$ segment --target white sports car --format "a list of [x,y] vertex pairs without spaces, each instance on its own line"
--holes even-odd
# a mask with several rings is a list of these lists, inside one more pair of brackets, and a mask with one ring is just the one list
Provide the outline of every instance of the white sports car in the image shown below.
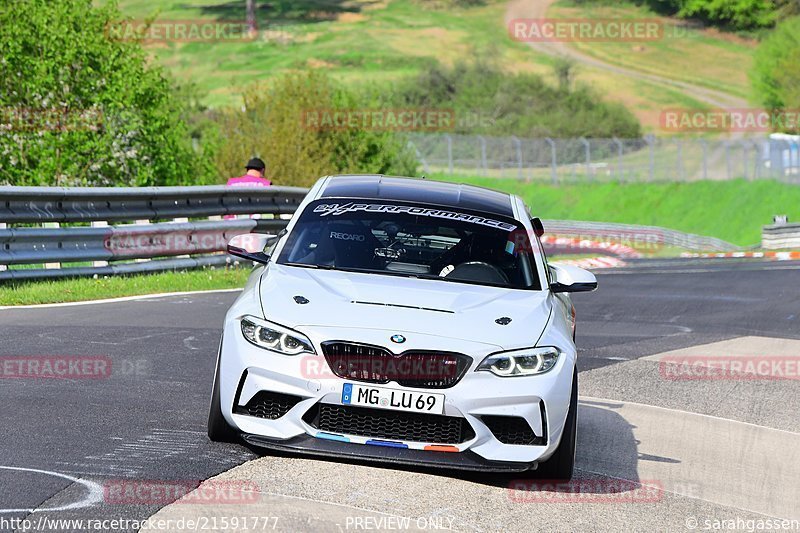
[[535,469],[548,479],[570,479],[574,463],[577,421],[577,383],[574,308],[567,293],[592,290],[598,286],[592,273],[573,267],[548,265],[539,238],[544,230],[519,197],[477,187],[417,179],[371,175],[324,177],[310,191],[283,232],[276,237],[253,234],[234,237],[228,252],[260,263],[226,316],[214,381],[208,425],[209,438],[220,441],[243,440],[253,446],[317,455],[474,470],[518,472]]

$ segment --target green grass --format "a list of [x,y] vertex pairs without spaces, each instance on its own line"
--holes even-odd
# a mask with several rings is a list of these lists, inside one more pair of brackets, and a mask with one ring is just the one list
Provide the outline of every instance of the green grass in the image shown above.
[[[505,0],[489,0],[485,6],[465,9],[442,10],[430,9],[412,0],[379,1],[375,0],[353,0],[345,2],[333,0],[279,0],[275,2],[259,2],[258,20],[259,32],[255,39],[232,42],[177,42],[148,44],[147,48],[178,80],[191,81],[208,94],[206,103],[215,106],[237,103],[242,87],[295,69],[320,68],[349,83],[382,84],[388,88],[393,80],[415,73],[435,61],[451,64],[458,59],[472,57],[476,50],[486,50],[500,41],[500,56],[511,54],[514,42],[503,43],[505,32],[503,21]],[[125,15],[138,19],[156,15],[158,21],[181,20],[218,20],[241,21],[245,17],[244,3],[215,0],[120,0],[120,7]]]
[[800,187],[769,180],[700,181],[677,183],[605,183],[571,184],[556,186],[540,183],[528,183],[510,179],[448,177],[434,174],[433,179],[462,182],[487,187],[520,195],[530,207],[533,213],[541,218],[612,222],[660,226],[696,234],[714,237],[742,246],[760,245],[762,225],[770,224],[774,214],[787,214],[790,220],[800,220]]
[[[273,2],[259,2],[259,36],[253,41],[205,43],[155,43],[146,47],[177,80],[194,82],[204,95],[203,102],[213,107],[238,104],[244,87],[264,81],[287,71],[306,68],[322,68],[336,78],[352,86],[368,85],[390,90],[394,81],[416,73],[436,61],[451,65],[459,60],[471,60],[481,53],[509,72],[530,72],[542,75],[554,84],[553,57],[533,51],[527,44],[511,40],[504,21],[508,0],[488,0],[482,7],[433,9],[423,0],[277,0]],[[658,126],[658,112],[665,108],[702,107],[698,102],[673,88],[618,76],[601,70],[577,67],[576,82],[594,85],[604,98],[622,102],[632,110],[650,132]],[[120,8],[126,15],[138,19],[156,15],[158,20],[243,20],[245,3],[222,0],[120,0]]]
[[[623,1],[607,4],[561,0],[548,11],[548,16],[556,18],[603,19],[613,18],[632,19],[658,19],[664,24],[665,30],[662,39],[643,42],[575,42],[570,45],[582,52],[609,63],[711,88],[744,98],[750,96],[750,87],[747,75],[752,63],[752,57],[757,41],[721,32],[713,28],[697,29],[676,26],[676,20],[660,16],[645,6]],[[697,60],[704,57],[710,60]]]
[[0,287],[0,305],[25,305],[81,301],[159,293],[239,288],[243,287],[250,273],[248,268],[232,268],[230,269],[213,269],[111,277],[98,279],[86,278],[67,279],[63,280],[7,282]]

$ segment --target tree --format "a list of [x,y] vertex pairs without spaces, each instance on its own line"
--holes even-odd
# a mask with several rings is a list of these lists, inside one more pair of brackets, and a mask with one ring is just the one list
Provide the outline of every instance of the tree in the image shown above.
[[13,0],[0,4],[0,183],[24,185],[151,185],[193,183],[209,175],[201,157],[196,156],[182,112],[183,105],[163,71],[148,60],[139,42],[114,38],[110,29],[120,22],[121,16],[114,2],[95,9],[91,0]]
[[772,26],[775,22],[777,15],[774,0],[681,0],[682,6],[677,16],[688,18],[699,18],[716,25],[726,26],[735,29],[748,30]]
[[751,74],[751,79],[755,93],[762,105],[771,110],[782,109],[796,109],[800,108],[800,42],[800,17],[792,17],[780,23],[760,44],[754,55],[754,65]]
[[320,127],[319,116],[330,115],[336,110],[354,110],[376,107],[361,95],[356,95],[335,82],[321,71],[306,71],[285,74],[263,85],[249,87],[244,93],[244,107],[230,108],[219,113],[215,120],[224,136],[215,158],[216,169],[221,175],[231,176],[240,171],[243,163],[253,156],[261,156],[267,164],[267,176],[277,184],[286,185],[309,186],[320,176],[337,173],[374,173],[414,175],[417,164],[401,136],[389,131],[377,131],[361,127],[332,128]]

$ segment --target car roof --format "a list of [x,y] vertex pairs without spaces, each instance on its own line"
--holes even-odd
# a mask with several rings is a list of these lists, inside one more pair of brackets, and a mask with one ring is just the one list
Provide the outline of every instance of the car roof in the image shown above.
[[514,218],[511,195],[489,189],[470,185],[428,180],[423,178],[398,177],[378,175],[341,175],[329,177],[320,193],[319,198],[341,198],[390,200],[428,204],[480,211]]

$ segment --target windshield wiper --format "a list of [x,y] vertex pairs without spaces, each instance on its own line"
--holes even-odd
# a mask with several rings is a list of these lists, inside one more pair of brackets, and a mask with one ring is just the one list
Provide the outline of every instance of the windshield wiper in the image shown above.
[[336,269],[336,267],[332,265],[327,265],[311,264],[303,263],[287,262],[282,265],[309,268],[315,269],[330,270]]

